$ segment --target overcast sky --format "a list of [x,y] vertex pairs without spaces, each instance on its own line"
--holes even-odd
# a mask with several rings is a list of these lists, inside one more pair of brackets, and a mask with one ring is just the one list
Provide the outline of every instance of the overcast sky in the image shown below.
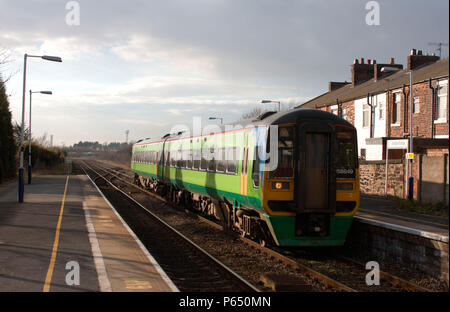
[[[390,57],[405,65],[410,48],[420,49],[427,53],[437,52],[428,42],[449,42],[449,0],[379,0],[379,25],[368,25],[365,18],[376,11],[365,7],[369,1],[267,0],[223,0],[97,1],[79,0],[80,25],[68,25],[66,20],[75,21],[73,7],[66,9],[68,1],[48,0],[0,0],[0,50],[9,51],[11,62],[3,68],[2,77],[13,75],[6,85],[14,120],[21,120],[23,54],[56,55],[63,59],[62,64],[29,57],[27,69],[27,116],[28,112],[28,90],[52,90],[54,95],[33,94],[33,131],[36,136],[54,134],[54,144],[70,145],[81,140],[108,142],[125,141],[125,130],[130,130],[130,139],[160,136],[177,124],[190,124],[194,116],[202,117],[203,124],[217,122],[208,120],[209,116],[223,117],[225,122],[238,120],[242,114],[259,105],[275,108],[273,104],[259,104],[263,99],[280,100],[285,106],[296,105],[327,91],[329,81],[351,81],[350,68],[354,58],[376,59],[378,63],[388,62]],[[448,58],[448,47],[443,47],[442,56]]]

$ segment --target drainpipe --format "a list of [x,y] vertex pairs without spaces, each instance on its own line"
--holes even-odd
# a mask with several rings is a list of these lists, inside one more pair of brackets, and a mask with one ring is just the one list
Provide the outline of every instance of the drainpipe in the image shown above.
[[369,123],[370,131],[370,138],[373,138],[373,131],[372,120],[373,108],[373,104],[370,104],[369,99],[370,99],[370,95],[368,92],[367,97],[367,104],[369,105],[370,109]]
[[341,106],[339,101],[337,97],[336,102],[338,110],[338,116],[341,117],[342,117]]
[[407,94],[405,90],[405,85],[403,85],[403,91],[402,89],[403,97],[404,111],[403,118],[404,131],[402,132],[406,133],[407,117]]
[[435,101],[435,89],[432,85],[432,80],[430,77],[429,82],[429,88],[430,88],[432,93],[431,98],[431,138],[434,138],[434,119]]

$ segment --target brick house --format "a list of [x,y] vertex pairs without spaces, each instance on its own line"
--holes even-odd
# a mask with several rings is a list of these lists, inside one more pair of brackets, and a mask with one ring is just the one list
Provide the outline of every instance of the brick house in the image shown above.
[[[302,108],[314,108],[334,113],[346,119],[357,128],[358,138],[358,150],[361,166],[361,181],[367,181],[367,187],[361,184],[364,192],[382,195],[390,194],[399,197],[407,197],[408,168],[404,157],[406,150],[400,149],[389,149],[388,159],[404,164],[400,173],[401,177],[387,175],[391,181],[399,180],[404,182],[401,190],[393,191],[394,187],[385,182],[386,174],[372,175],[372,179],[365,177],[365,165],[372,166],[386,164],[386,141],[409,138],[410,131],[413,137],[413,151],[415,155],[413,160],[414,198],[423,202],[443,201],[448,203],[448,159],[449,115],[448,92],[449,70],[448,58],[442,59],[433,55],[423,55],[421,50],[413,49],[407,59],[407,68],[403,70],[403,65],[395,63],[392,57],[388,63],[379,64],[374,60],[355,59],[351,68],[352,82],[329,82],[329,91],[301,105]],[[412,130],[410,130],[410,71],[412,75],[413,94],[412,116]],[[381,165],[376,171],[383,169]]]

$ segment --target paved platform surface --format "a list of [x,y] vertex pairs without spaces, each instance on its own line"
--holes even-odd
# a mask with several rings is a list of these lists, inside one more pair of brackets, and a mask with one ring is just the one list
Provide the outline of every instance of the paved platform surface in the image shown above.
[[379,225],[385,224],[389,228],[407,232],[421,236],[435,239],[449,243],[448,242],[449,230],[448,226],[449,222],[448,218],[421,214],[399,210],[396,205],[396,201],[375,196],[368,196],[362,195],[359,209],[356,216],[368,222],[374,221],[372,224]]
[[0,291],[160,291],[177,291],[177,289],[152,257],[86,176],[39,176],[34,178],[31,185],[25,184],[24,203],[17,203],[17,184],[11,183],[0,188]]

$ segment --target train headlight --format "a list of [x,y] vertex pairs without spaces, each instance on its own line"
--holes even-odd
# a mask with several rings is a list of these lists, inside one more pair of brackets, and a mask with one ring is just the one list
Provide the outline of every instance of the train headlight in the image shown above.
[[273,181],[272,184],[272,189],[279,190],[286,190],[290,189],[290,187],[289,182],[285,182]]

